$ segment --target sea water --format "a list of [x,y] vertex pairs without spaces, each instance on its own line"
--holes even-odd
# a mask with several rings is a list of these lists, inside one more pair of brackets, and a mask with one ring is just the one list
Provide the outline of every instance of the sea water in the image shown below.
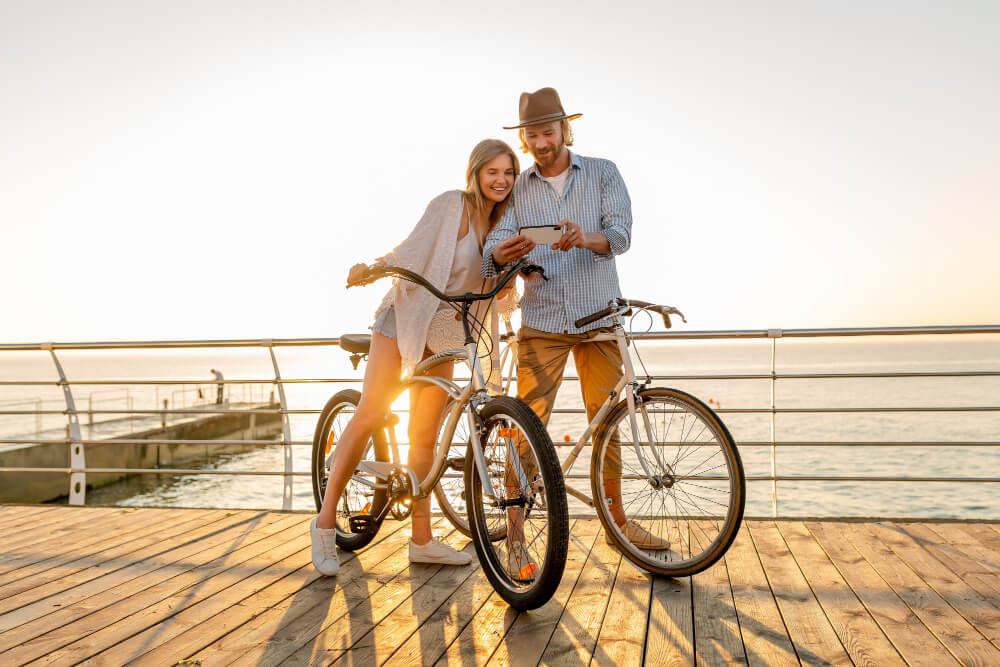
[[[228,380],[256,380],[257,384],[228,386],[230,401],[265,401],[275,390],[273,364],[267,347],[227,349],[60,351],[58,357],[70,382],[116,380],[120,385],[73,385],[77,409],[152,409],[166,400],[177,406],[213,401],[215,388],[209,368],[219,368]],[[768,517],[776,506],[780,516],[862,516],[995,518],[1000,516],[1000,488],[993,482],[845,482],[748,481],[747,515]],[[1000,335],[940,335],[778,340],[774,362],[777,374],[1000,371]],[[776,447],[774,463],[778,476],[1000,478],[1000,447],[958,445],[946,447],[813,445]],[[856,442],[1000,442],[1000,411],[778,413],[774,425],[774,441],[819,443]],[[1000,376],[975,377],[779,379],[773,385],[776,408],[911,408],[1000,407]],[[123,482],[87,492],[87,504],[101,504],[244,508],[281,508],[282,480],[279,476],[200,475],[138,475]],[[717,408],[738,444],[749,479],[771,474],[771,380],[765,379],[689,379],[652,382],[688,391]],[[637,341],[636,373],[656,375],[770,374],[772,362],[771,340]],[[319,410],[331,394],[348,387],[359,388],[364,368],[353,370],[344,352],[336,347],[274,348],[281,376],[286,379],[355,379],[350,383],[316,382],[284,385],[289,410]],[[51,357],[47,352],[4,352],[0,354],[0,380],[40,380],[54,383],[46,386],[0,386],[0,409],[62,409],[65,404]],[[219,456],[209,467],[220,470],[283,471],[283,449],[277,445]],[[0,440],[65,430],[64,415],[43,417],[0,416]],[[563,458],[569,453],[564,441],[577,439],[586,427],[583,414],[554,414],[548,428]],[[296,476],[293,483],[293,509],[315,509],[309,476]],[[317,414],[291,415],[291,440],[311,442]],[[556,409],[582,408],[578,383],[567,380],[559,393]],[[570,472],[568,483],[589,494],[589,482],[573,477],[589,473],[588,446]],[[310,446],[293,446],[295,472],[310,471]],[[186,385],[128,385],[133,379],[189,381]],[[405,441],[405,411],[397,434]],[[759,413],[727,412],[747,408],[765,410]],[[571,357],[565,374],[575,375]],[[395,407],[406,410],[405,394]]]

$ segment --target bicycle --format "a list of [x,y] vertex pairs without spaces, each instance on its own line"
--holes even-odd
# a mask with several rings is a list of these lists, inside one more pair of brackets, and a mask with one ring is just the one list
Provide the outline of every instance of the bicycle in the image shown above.
[[[401,463],[395,431],[399,418],[390,411],[366,444],[364,453],[341,498],[336,531],[337,545],[346,550],[357,550],[372,542],[386,516],[407,516],[411,500],[427,498],[452,463],[447,457],[456,427],[464,416],[468,431],[478,437],[468,438],[461,466],[469,512],[469,529],[478,559],[491,585],[510,606],[523,610],[537,608],[552,598],[564,571],[569,541],[568,511],[564,483],[553,444],[539,418],[525,403],[509,396],[489,396],[470,323],[471,303],[492,298],[519,272],[544,274],[542,267],[520,262],[504,275],[492,291],[482,294],[445,295],[419,275],[400,267],[375,265],[364,278],[348,286],[368,284],[389,275],[420,285],[460,312],[465,338],[464,349],[447,350],[424,359],[398,387],[395,395],[420,382],[443,388],[451,400],[446,407],[431,469],[425,479],[418,479],[414,471]],[[332,397],[321,412],[314,435],[312,455],[312,483],[318,510],[321,506],[338,437],[359,402],[360,392],[345,389]],[[470,371],[470,381],[464,385],[426,373],[442,364],[464,362]],[[351,354],[355,365],[369,353],[371,335],[341,335],[340,346]]]
[[[691,576],[716,563],[730,547],[741,524],[745,505],[746,481],[740,454],[727,426],[709,406],[687,392],[665,387],[650,387],[651,377],[638,382],[628,349],[634,340],[623,319],[632,315],[632,309],[661,314],[666,328],[671,328],[670,315],[685,316],[675,308],[642,301],[616,298],[604,309],[575,321],[577,328],[611,316],[612,331],[597,334],[591,341],[616,340],[624,365],[624,374],[582,433],[561,468],[567,477],[587,441],[592,439],[590,480],[592,497],[567,485],[567,493],[594,508],[608,537],[625,557],[638,566],[653,573],[668,576]],[[616,499],[626,520],[624,526],[613,516]]]

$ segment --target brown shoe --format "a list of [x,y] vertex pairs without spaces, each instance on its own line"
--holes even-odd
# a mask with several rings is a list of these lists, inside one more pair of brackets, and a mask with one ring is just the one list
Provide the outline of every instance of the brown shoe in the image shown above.
[[[669,550],[670,546],[670,542],[652,534],[633,520],[628,520],[624,526],[618,526],[622,533],[631,544],[641,549],[658,550]],[[609,533],[605,530],[605,539],[608,544],[614,545]]]

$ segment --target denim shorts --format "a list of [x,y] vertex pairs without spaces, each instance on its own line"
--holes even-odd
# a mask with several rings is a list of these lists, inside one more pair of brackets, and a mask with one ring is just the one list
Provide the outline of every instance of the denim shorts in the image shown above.
[[370,327],[373,332],[377,332],[387,337],[397,339],[396,321],[393,307],[389,307],[378,316],[372,326]]

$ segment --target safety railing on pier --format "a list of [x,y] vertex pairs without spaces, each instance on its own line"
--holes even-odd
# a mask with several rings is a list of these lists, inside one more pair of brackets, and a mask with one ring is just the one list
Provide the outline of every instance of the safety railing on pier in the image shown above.
[[[66,408],[49,410],[33,399],[22,400],[17,406],[10,401],[0,405],[0,415],[19,415],[34,418],[37,422],[47,415],[66,416],[66,438],[7,438],[0,434],[0,443],[66,445],[71,449],[69,468],[0,467],[0,475],[36,472],[68,474],[69,503],[77,505],[85,503],[87,475],[97,473],[191,475],[267,475],[283,477],[283,509],[291,509],[293,478],[310,476],[308,471],[294,471],[292,446],[312,446],[312,441],[292,440],[289,416],[319,414],[319,408],[290,409],[285,395],[285,385],[320,383],[358,383],[361,377],[323,378],[283,378],[274,348],[338,346],[337,338],[305,338],[293,339],[0,344],[0,355],[28,351],[48,351],[59,379],[55,382],[26,379],[0,380],[0,387],[55,386],[61,388]],[[829,406],[785,407],[778,405],[775,388],[780,381],[873,378],[961,378],[1000,377],[1000,370],[960,370],[861,372],[778,373],[776,367],[778,342],[784,339],[979,334],[1000,335],[1000,325],[973,326],[760,330],[650,332],[633,335],[636,340],[667,341],[698,340],[769,340],[772,365],[767,373],[662,375],[650,376],[658,382],[702,380],[725,381],[764,380],[770,382],[770,404],[766,407],[716,407],[721,415],[762,414],[770,417],[770,438],[737,442],[741,448],[769,448],[770,470],[766,475],[747,475],[748,482],[770,482],[772,515],[779,516],[778,482],[801,482],[1000,483],[1000,477],[989,475],[973,476],[779,475],[777,449],[799,447],[1000,447],[1000,439],[972,440],[847,441],[781,440],[777,437],[776,416],[783,414],[886,413],[1000,413],[1000,405],[833,407]],[[226,387],[245,385],[271,385],[276,399],[276,407],[237,408],[214,405],[149,409],[107,409],[79,407],[72,388],[107,385],[212,386],[215,381],[146,379],[112,380],[67,378],[57,352],[70,350],[215,349],[265,347],[273,367],[273,378],[222,380]],[[93,419],[95,415],[214,415],[235,413],[279,415],[283,432],[279,440],[142,440],[114,439],[113,443],[165,445],[178,444],[267,445],[284,447],[283,470],[227,470],[159,468],[87,468],[86,446],[110,442],[83,437],[80,422],[81,415]],[[581,414],[581,425],[585,420],[582,409],[561,409],[557,413]]]

